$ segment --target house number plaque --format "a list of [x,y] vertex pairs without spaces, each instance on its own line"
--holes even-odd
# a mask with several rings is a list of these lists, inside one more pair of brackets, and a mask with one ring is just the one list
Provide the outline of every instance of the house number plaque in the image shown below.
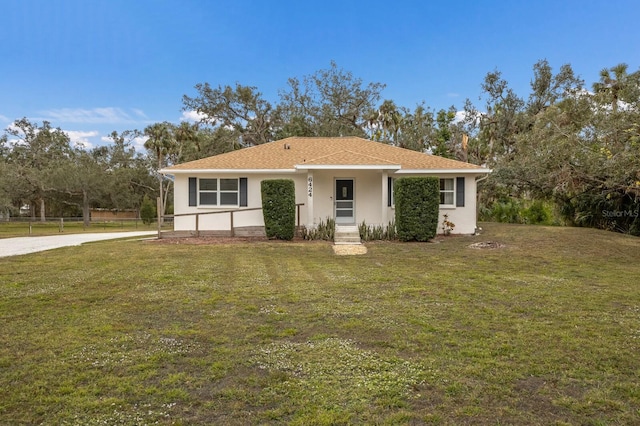
[[312,197],[313,191],[313,177],[309,176],[308,179],[308,196],[311,197]]

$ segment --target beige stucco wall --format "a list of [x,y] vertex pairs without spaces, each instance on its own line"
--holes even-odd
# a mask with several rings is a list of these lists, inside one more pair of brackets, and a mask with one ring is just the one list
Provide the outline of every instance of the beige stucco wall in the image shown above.
[[[476,188],[477,190],[476,178],[485,175],[474,175],[470,174],[464,175],[435,175],[431,174],[413,175],[403,175],[392,176],[395,178],[413,176],[434,176],[440,178],[450,178],[465,177],[465,203],[464,207],[450,207],[440,206],[440,211],[437,232],[439,234],[443,233],[443,228],[444,214],[448,214],[448,220],[456,225],[451,234],[473,234],[477,228]],[[389,215],[390,219],[396,215],[393,206]]]
[[[243,209],[258,208],[262,207],[261,194],[261,181],[267,179],[294,179],[296,190],[296,203],[305,203],[305,205],[300,207],[300,215],[303,221],[307,217],[306,206],[306,194],[305,190],[306,174],[295,174],[290,173],[278,175],[252,174],[226,174],[222,175],[206,174],[197,175],[201,178],[234,178],[247,177],[248,207],[236,208],[227,206],[217,207],[190,207],[188,201],[189,193],[188,178],[194,176],[182,175],[175,176],[174,214],[219,212],[234,210],[234,227],[255,226],[264,226],[262,210],[242,211]],[[213,214],[199,215],[199,230],[230,230],[230,213]],[[174,220],[174,230],[179,231],[195,230],[195,216],[177,216]]]
[[368,224],[380,224],[382,215],[381,202],[382,190],[381,186],[382,172],[378,171],[332,170],[313,170],[313,177],[314,181],[313,220],[314,225],[329,218],[334,218],[335,179],[354,179],[354,189],[355,223],[359,224],[364,221]]
[[[334,217],[335,179],[354,178],[355,208],[355,224],[365,222],[370,225],[386,225],[395,218],[395,209],[387,206],[386,174],[378,170],[314,170],[276,175],[260,174],[226,174],[222,175],[202,174],[197,177],[204,178],[226,177],[231,178],[248,177],[248,208],[261,208],[261,181],[265,179],[293,179],[296,187],[296,203],[305,203],[300,209],[300,223],[308,227],[313,227],[321,221]],[[449,214],[448,220],[456,224],[453,233],[460,234],[472,234],[476,227],[476,177],[481,175],[467,174],[465,178],[465,207],[440,207],[438,233],[442,232],[443,214]],[[174,214],[195,213],[246,209],[223,207],[217,208],[188,206],[188,175],[176,175],[175,180]],[[230,230],[230,215],[226,214],[200,215],[199,230]],[[264,226],[261,210],[234,213],[234,227],[253,226]],[[178,217],[174,220],[174,229],[178,231],[195,230],[195,216]],[[311,174],[313,178],[312,201],[308,196],[308,178]],[[396,178],[411,176],[390,173],[389,176]],[[459,177],[456,175],[437,175],[437,177]],[[311,204],[314,210],[308,215],[308,208]],[[410,175],[414,176],[430,176],[428,175]]]
[[440,211],[438,227],[438,233],[443,233],[443,226],[444,214],[448,214],[448,221],[452,222],[456,225],[452,232],[453,234],[474,234],[477,225],[476,198],[476,186],[475,177],[471,176],[465,176],[465,207],[440,207]]

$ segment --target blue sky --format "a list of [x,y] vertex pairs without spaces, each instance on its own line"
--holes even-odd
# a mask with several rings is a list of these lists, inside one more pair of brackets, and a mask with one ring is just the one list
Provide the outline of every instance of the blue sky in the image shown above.
[[47,120],[91,146],[104,144],[103,138],[114,130],[141,129],[157,121],[179,122],[182,118],[182,95],[195,95],[194,84],[207,82],[214,86],[239,83],[256,86],[268,101],[276,102],[289,77],[301,77],[329,67],[331,61],[365,82],[386,83],[383,98],[411,108],[422,101],[434,109],[462,106],[468,97],[479,106],[480,86],[486,73],[498,69],[520,96],[527,96],[534,62],[546,58],[555,70],[567,62],[589,85],[598,79],[599,70],[625,62],[633,72],[640,67],[640,3],[636,0],[446,1],[391,1],[187,0],[0,0],[2,27],[0,34],[0,128],[4,128],[17,118],[26,117],[39,122]]

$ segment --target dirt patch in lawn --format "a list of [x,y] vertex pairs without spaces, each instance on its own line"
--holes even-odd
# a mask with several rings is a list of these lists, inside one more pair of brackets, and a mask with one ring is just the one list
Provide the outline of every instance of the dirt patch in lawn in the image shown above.
[[190,245],[201,245],[224,244],[270,241],[264,237],[186,237],[184,238],[166,238],[151,240],[149,240],[149,243],[158,244],[181,245],[179,244]]
[[326,244],[329,242],[320,240],[314,241],[304,240],[303,238],[297,237],[290,241],[284,240],[269,239],[265,237],[216,237],[191,237],[171,238],[153,239],[147,240],[148,243],[155,244],[180,245],[221,245],[234,244],[257,243],[308,243],[312,244],[317,243],[322,243]]
[[489,241],[485,242],[480,242],[469,245],[470,248],[477,249],[497,249],[506,247],[506,245],[499,242],[492,241]]
[[341,245],[333,245],[333,250],[336,255],[359,255],[367,253],[367,249],[364,245],[346,244]]

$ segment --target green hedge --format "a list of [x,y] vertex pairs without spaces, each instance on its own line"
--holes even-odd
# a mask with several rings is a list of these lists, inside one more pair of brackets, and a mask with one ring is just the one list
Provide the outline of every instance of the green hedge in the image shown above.
[[293,180],[287,179],[275,179],[261,181],[262,204],[265,227],[265,231],[268,238],[273,239],[292,240],[295,233],[295,185]]
[[404,241],[427,241],[436,235],[438,222],[440,194],[438,177],[408,177],[395,180],[394,187],[395,211],[395,220],[398,239]]
[[140,210],[140,216],[144,224],[148,225],[152,223],[156,216],[156,206],[154,202],[146,195],[145,195],[142,202]]
[[554,214],[550,203],[539,200],[530,200],[515,198],[502,198],[487,206],[480,206],[480,221],[485,221],[505,223],[516,223],[550,225],[554,224]]

